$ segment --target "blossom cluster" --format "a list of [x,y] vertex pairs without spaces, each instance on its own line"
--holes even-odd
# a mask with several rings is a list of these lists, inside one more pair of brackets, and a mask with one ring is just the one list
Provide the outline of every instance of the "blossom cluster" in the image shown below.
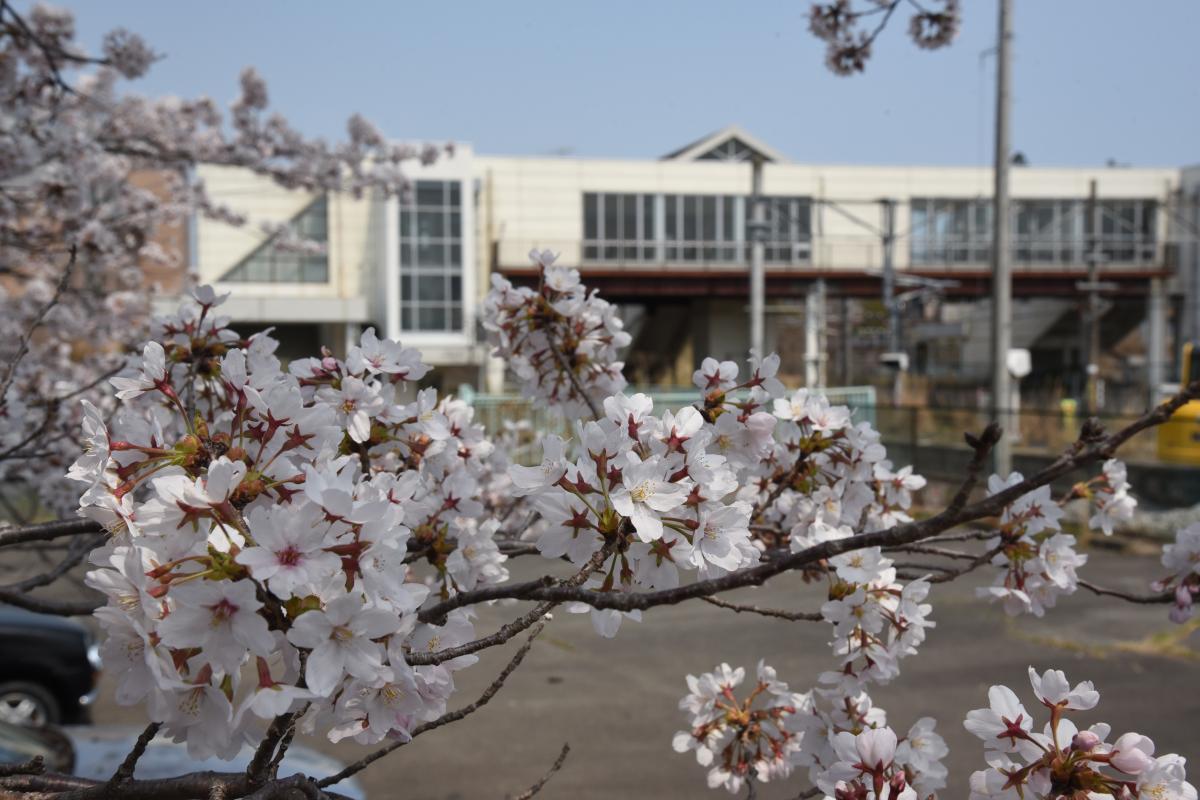
[[1154,587],[1160,591],[1173,590],[1174,600],[1169,616],[1173,622],[1182,623],[1190,619],[1194,612],[1194,597],[1200,594],[1200,523],[1192,523],[1177,532],[1175,542],[1164,545],[1162,556],[1162,564],[1171,573],[1167,577],[1155,582]]
[[1175,754],[1155,756],[1155,743],[1147,736],[1127,732],[1108,743],[1111,726],[1101,722],[1082,730],[1065,715],[1070,711],[1088,711],[1098,706],[1099,694],[1088,680],[1072,686],[1062,671],[1052,669],[1041,673],[1030,666],[1029,677],[1036,700],[1049,711],[1049,720],[1042,729],[1035,729],[1034,719],[1011,689],[1002,685],[992,686],[988,693],[990,707],[969,712],[964,723],[966,729],[984,742],[988,769],[974,772],[970,780],[970,800],[1015,800],[1019,798],[1112,797],[1133,800],[1197,800],[1197,790],[1186,780],[1185,759]]
[[[931,717],[919,720],[901,741],[887,726],[886,712],[871,701],[868,684],[888,682],[898,674],[900,660],[916,652],[930,626],[927,580],[898,583],[893,562],[877,547],[854,549],[830,559],[821,568],[830,585],[821,616],[832,626],[831,646],[838,666],[820,675],[820,686],[791,698],[788,714],[780,719],[786,747],[780,744],[770,758],[744,754],[725,744],[721,763],[712,764],[713,743],[704,739],[715,730],[702,722],[676,737],[675,749],[696,749],[699,762],[710,766],[709,784],[736,791],[746,779],[766,780],[796,766],[807,767],[811,781],[832,796],[857,797],[856,791],[873,792],[877,776],[899,797],[927,797],[945,785],[946,771],[940,760],[948,753]],[[737,364],[706,359],[693,378],[705,395],[700,409],[705,420],[715,417],[714,436],[742,481],[737,497],[753,506],[765,529],[781,532],[754,538],[760,547],[786,544],[794,553],[827,541],[849,538],[857,532],[909,520],[913,496],[926,483],[908,467],[894,470],[876,433],[867,423],[853,423],[850,409],[832,405],[824,395],[804,390],[778,397],[777,357],[753,359],[750,378],[739,384]],[[852,768],[862,757],[851,757],[861,736],[861,746],[890,734],[893,752],[871,766],[871,776]],[[754,450],[744,449],[756,429],[763,431]],[[693,693],[680,704],[688,709],[698,689],[688,680]],[[702,676],[699,685],[706,686],[718,678]]]
[[763,783],[790,775],[801,743],[802,734],[789,729],[788,720],[809,699],[804,695],[790,692],[786,683],[777,679],[775,670],[760,661],[756,671],[757,681],[745,697],[740,700],[734,690],[745,681],[745,668],[731,669],[728,664],[722,664],[713,672],[685,678],[689,692],[678,704],[688,719],[688,729],[675,734],[672,745],[677,753],[695,750],[697,762],[702,766],[709,767],[708,784],[710,788],[724,787],[731,793],[737,793],[749,778]]
[[315,193],[329,191],[399,193],[406,184],[401,165],[413,159],[431,160],[439,151],[391,143],[362,118],[351,118],[345,140],[337,145],[304,136],[270,108],[266,83],[252,68],[242,73],[240,91],[227,115],[210,98],[146,98],[126,91],[122,81],[142,77],[158,57],[148,43],[123,28],[108,33],[93,54],[77,38],[74,16],[68,10],[41,3],[0,3],[0,101],[4,113],[0,133],[0,259],[5,266],[4,286],[0,286],[0,482],[8,515],[29,521],[46,512],[69,513],[79,494],[63,474],[80,449],[81,397],[111,415],[114,407],[104,379],[122,365],[122,354],[145,342],[152,294],[172,292],[184,279],[185,266],[163,246],[162,232],[196,214],[231,225],[246,226],[246,218],[211,200],[202,182],[190,178],[198,164],[213,164],[247,170],[281,186]]
[[[828,2],[814,2],[810,9],[809,28],[811,33],[826,44],[826,66],[837,75],[848,75],[863,71],[866,62],[871,56],[874,39],[883,28],[872,22],[869,28],[863,21],[885,8],[889,16],[898,3],[879,0],[857,7],[853,0],[832,0]],[[937,0],[936,4],[913,4],[917,11],[909,20],[908,34],[919,48],[932,50],[947,46],[957,37],[961,24],[961,10],[959,0]]]
[[427,371],[417,352],[366,331],[342,361],[327,354],[281,367],[270,335],[240,338],[214,310],[223,299],[203,286],[176,316],[155,321],[155,336],[125,373],[111,380],[122,406],[110,420],[86,404],[84,430],[87,448],[68,475],[85,486],[80,509],[114,534],[107,545],[93,552],[87,582],[109,598],[95,614],[105,630],[104,656],[120,679],[116,698],[124,704],[146,701],[150,715],[194,757],[232,756],[280,713],[304,713],[300,726],[366,742],[406,735],[413,725],[444,713],[456,671],[473,663],[473,655],[410,667],[409,653],[435,654],[474,639],[470,613],[463,609],[427,623],[417,618],[423,604],[509,577],[494,537],[496,522],[481,522],[480,481],[486,475],[491,448],[467,405],[426,390],[405,402],[400,391]]
[[[1006,507],[1001,515],[998,535],[987,541],[988,550],[996,551],[991,563],[1002,568],[993,585],[976,589],[978,596],[1001,602],[1007,614],[1031,613],[1040,617],[1057,602],[1058,595],[1074,593],[1078,586],[1077,569],[1086,563],[1088,557],[1075,551],[1076,537],[1061,531],[1061,520],[1066,511],[1052,498],[1050,486],[1043,486],[1021,496]],[[1015,471],[1005,480],[993,474],[988,483],[988,492],[993,495],[1022,482],[1023,476]]]
[[533,250],[529,256],[539,270],[539,287],[516,287],[497,273],[492,275],[492,287],[484,301],[484,324],[497,356],[503,358],[519,380],[526,397],[550,403],[550,407],[562,410],[569,418],[585,415],[605,397],[622,390],[626,384],[617,354],[632,341],[614,307],[583,286],[578,270],[555,265],[555,253]]

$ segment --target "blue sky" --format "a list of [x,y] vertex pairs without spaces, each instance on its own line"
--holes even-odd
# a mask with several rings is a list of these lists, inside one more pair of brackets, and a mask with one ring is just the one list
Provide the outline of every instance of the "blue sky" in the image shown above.
[[[727,124],[736,122],[799,162],[977,164],[989,162],[994,60],[980,57],[995,42],[995,0],[966,0],[962,33],[949,49],[930,53],[916,49],[905,36],[906,16],[882,35],[866,74],[843,79],[823,67],[823,46],[806,29],[807,0],[538,0],[430,2],[211,1],[187,3],[150,0],[73,1],[80,38],[93,49],[107,29],[122,25],[140,33],[167,57],[133,87],[147,94],[208,95],[224,104],[235,97],[240,68],[255,64],[269,82],[273,104],[307,134],[338,138],[350,113],[361,112],[395,139],[453,139],[490,154],[543,154],[558,152],[601,157],[654,157]],[[1188,0],[1015,0],[1014,145],[1035,165],[1095,165],[1113,159],[1139,166],[1172,166],[1200,162],[1200,2]]]

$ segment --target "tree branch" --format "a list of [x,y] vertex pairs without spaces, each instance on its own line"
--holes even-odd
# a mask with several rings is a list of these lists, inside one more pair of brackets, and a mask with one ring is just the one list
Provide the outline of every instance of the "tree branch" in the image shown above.
[[49,541],[60,537],[103,532],[103,528],[93,520],[85,518],[61,519],[54,521],[7,528],[0,530],[0,548],[16,544],[37,541]]
[[714,597],[703,597],[702,600],[712,605],[739,613],[750,613],[792,621],[821,621],[824,617],[818,612],[791,612],[777,609],[763,608],[755,606],[734,604]]
[[150,742],[157,734],[162,724],[158,722],[151,722],[139,736],[131,750],[109,780],[107,786],[110,792],[115,791],[119,785],[131,779],[135,771],[137,763],[144,753]]
[[564,743],[561,752],[549,770],[536,782],[526,790],[512,798],[512,800],[528,800],[538,794],[554,774],[558,772],[562,767],[570,751],[570,747],[568,743]]
[[435,720],[419,725],[413,729],[410,739],[395,741],[386,745],[348,766],[339,772],[318,781],[316,785],[321,788],[331,786],[361,771],[374,762],[406,744],[413,739],[429,731],[462,719],[487,704],[500,690],[508,678],[519,666],[532,647],[534,641],[543,629],[545,623],[540,623],[534,627],[526,641],[496,678],[477,700],[455,711],[444,714]]
[[1079,580],[1078,585],[1098,595],[1110,596],[1122,599],[1136,604],[1164,604],[1174,602],[1174,593],[1169,591],[1155,594],[1142,595],[1124,592],[1099,586],[1084,580]]

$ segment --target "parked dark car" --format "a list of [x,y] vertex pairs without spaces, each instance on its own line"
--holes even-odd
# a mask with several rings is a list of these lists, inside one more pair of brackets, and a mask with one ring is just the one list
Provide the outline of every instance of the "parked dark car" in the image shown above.
[[89,707],[93,697],[100,667],[99,651],[89,631],[82,625],[72,620],[0,606],[0,721],[20,725],[77,724],[89,722]]

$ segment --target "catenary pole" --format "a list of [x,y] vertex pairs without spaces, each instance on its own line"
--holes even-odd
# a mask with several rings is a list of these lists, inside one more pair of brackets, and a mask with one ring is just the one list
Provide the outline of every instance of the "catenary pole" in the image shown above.
[[760,358],[764,356],[764,321],[765,287],[764,259],[765,255],[765,209],[762,196],[763,172],[763,159],[755,154],[752,165],[751,218],[750,232],[751,242],[750,284],[750,347]]
[[[1012,285],[1010,251],[1009,171],[1010,135],[1009,113],[1011,102],[1010,92],[1011,20],[1011,0],[999,0],[995,133],[992,270],[991,389],[991,417],[1007,429],[1019,423],[1018,419],[1007,419],[1005,414],[1010,404],[1010,379],[1007,362],[1011,341]],[[1011,448],[1010,433],[1006,431],[993,449],[993,468],[996,473],[1006,476],[1011,472]]]

